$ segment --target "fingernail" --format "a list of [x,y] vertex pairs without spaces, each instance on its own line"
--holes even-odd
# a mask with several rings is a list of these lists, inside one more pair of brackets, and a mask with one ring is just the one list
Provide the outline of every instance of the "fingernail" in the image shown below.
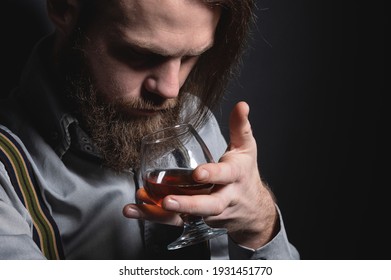
[[136,218],[134,219],[140,218],[140,214],[138,210],[131,207],[127,207],[125,211],[124,212],[125,216],[129,218]]
[[164,201],[164,208],[168,209],[166,210],[171,210],[173,211],[178,210],[180,206],[178,202],[178,201],[175,200],[171,198],[169,198]]

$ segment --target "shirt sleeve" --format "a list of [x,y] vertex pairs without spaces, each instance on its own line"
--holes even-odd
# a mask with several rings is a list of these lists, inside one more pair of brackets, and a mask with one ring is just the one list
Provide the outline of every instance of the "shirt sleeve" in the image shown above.
[[278,211],[280,227],[279,231],[272,240],[263,246],[255,250],[236,243],[227,235],[221,236],[210,240],[209,242],[211,254],[211,259],[216,260],[292,260],[299,260],[300,256],[296,248],[289,242],[283,222],[281,213],[277,205],[277,211]]
[[229,238],[228,239],[229,255],[230,259],[248,259],[257,260],[255,259],[264,260],[296,260],[300,259],[299,253],[295,247],[289,242],[284,225],[282,218],[281,212],[277,205],[276,206],[279,217],[280,229],[276,236],[269,242],[263,246],[255,250],[241,245],[237,244]]
[[29,215],[23,205],[19,200],[10,182],[3,164],[0,161],[0,259],[7,260],[24,260],[45,259],[45,258],[32,238],[32,223]]

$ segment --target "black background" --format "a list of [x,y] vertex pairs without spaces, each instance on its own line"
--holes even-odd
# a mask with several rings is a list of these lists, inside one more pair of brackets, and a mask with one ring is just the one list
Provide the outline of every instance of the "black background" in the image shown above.
[[[386,96],[384,68],[385,29],[385,3],[373,1],[367,4],[355,1],[298,0],[294,1],[258,0],[257,20],[250,46],[245,56],[240,77],[231,84],[221,108],[215,111],[228,140],[228,115],[235,103],[243,99],[250,104],[250,118],[259,149],[259,164],[262,176],[275,193],[282,212],[289,239],[300,251],[302,259],[389,259],[389,236],[384,229],[388,228],[386,190],[390,185],[386,179],[389,165],[385,152],[385,137],[389,128],[386,115]],[[6,0],[2,9],[1,25],[2,31],[1,58],[3,71],[2,78],[2,96],[17,82],[19,72],[32,46],[39,37],[50,30],[44,14],[44,0]]]
[[275,193],[282,212],[290,241],[299,249],[302,259],[389,259],[390,242],[385,230],[388,224],[385,192],[390,185],[386,179],[389,165],[385,155],[385,136],[390,127],[385,114],[385,99],[384,48],[385,8],[383,3],[356,1],[329,1],[319,0],[281,1],[258,1],[258,19],[251,46],[245,58],[239,81],[233,82],[223,107],[223,113],[219,113],[227,137],[227,122],[229,110],[239,100],[246,100],[250,106],[250,119],[259,150],[259,163],[262,175]]

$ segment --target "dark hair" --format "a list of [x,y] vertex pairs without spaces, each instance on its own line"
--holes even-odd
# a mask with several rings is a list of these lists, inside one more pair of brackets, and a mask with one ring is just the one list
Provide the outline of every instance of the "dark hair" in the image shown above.
[[208,109],[213,110],[223,97],[229,81],[238,75],[240,70],[242,54],[246,48],[251,27],[255,20],[254,10],[256,5],[253,0],[201,0],[208,5],[220,6],[222,10],[221,17],[216,30],[214,46],[201,56],[181,90],[183,92],[189,92],[199,97],[202,105],[198,110],[196,114],[196,124],[201,124],[203,121]]

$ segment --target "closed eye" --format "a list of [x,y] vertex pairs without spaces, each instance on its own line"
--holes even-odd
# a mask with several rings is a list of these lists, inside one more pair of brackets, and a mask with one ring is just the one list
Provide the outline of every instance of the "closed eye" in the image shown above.
[[166,59],[165,57],[157,54],[144,52],[141,52],[131,47],[127,46],[114,46],[109,49],[110,54],[119,61],[129,65],[133,68],[145,68],[150,67],[159,63]]

